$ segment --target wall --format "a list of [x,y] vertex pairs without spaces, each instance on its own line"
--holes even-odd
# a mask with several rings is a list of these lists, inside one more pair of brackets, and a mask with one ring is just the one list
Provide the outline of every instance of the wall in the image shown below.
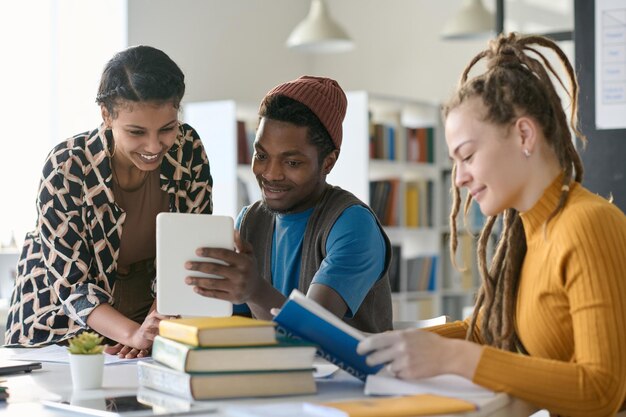
[[[232,98],[237,100],[258,102],[267,90],[278,83],[305,73],[322,74],[336,78],[346,90],[360,90],[433,101],[442,101],[448,97],[466,63],[486,45],[486,40],[442,41],[438,35],[445,22],[462,5],[460,0],[326,0],[331,14],[355,40],[357,46],[353,51],[336,55],[310,56],[287,50],[284,44],[290,32],[308,12],[309,0],[149,0],[129,0],[129,44],[148,43],[162,48],[174,58],[186,73],[188,84],[187,101]],[[505,24],[505,30],[571,30],[573,23],[571,0],[555,0],[548,5],[535,0],[508,0],[507,5]],[[493,1],[484,0],[485,6],[493,8]]]
[[582,158],[585,169],[583,184],[592,191],[606,198],[612,197],[615,205],[626,213],[626,177],[625,173],[626,143],[626,129],[597,129],[595,120],[596,110],[595,84],[596,80],[595,57],[596,36],[595,31],[595,2],[584,0],[576,0],[576,25],[581,28],[576,34],[576,54],[585,65],[579,65],[580,101],[580,119],[582,131],[587,135],[588,141],[586,149],[582,154]]
[[186,102],[219,99],[233,99],[241,101],[260,101],[267,90],[280,82],[306,72],[311,66],[311,58],[290,52],[283,46],[287,36],[299,18],[308,12],[307,1],[281,0],[129,0],[129,45],[144,43],[163,49],[177,62],[186,75],[187,87]]

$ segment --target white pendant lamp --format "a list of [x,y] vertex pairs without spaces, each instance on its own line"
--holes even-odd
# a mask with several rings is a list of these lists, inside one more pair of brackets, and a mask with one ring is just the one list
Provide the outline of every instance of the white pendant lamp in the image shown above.
[[444,39],[456,39],[478,37],[494,34],[496,20],[493,14],[486,9],[481,0],[464,0],[461,9],[449,20],[446,23],[441,34]]
[[299,51],[313,53],[331,53],[344,52],[353,49],[354,44],[345,31],[331,18],[324,0],[312,0],[309,13],[305,19],[297,25],[290,35],[286,43],[287,47]]

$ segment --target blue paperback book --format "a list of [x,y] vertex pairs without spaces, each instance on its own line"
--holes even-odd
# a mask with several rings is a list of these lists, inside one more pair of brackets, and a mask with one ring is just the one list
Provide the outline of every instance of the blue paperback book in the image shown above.
[[366,356],[357,354],[356,349],[359,342],[365,338],[364,334],[352,327],[318,304],[297,290],[293,290],[290,296],[274,319],[278,326],[277,331],[289,337],[301,338],[318,346],[318,352],[320,356],[358,378],[364,381],[369,374],[375,374],[381,369],[382,365],[373,367],[366,364]]

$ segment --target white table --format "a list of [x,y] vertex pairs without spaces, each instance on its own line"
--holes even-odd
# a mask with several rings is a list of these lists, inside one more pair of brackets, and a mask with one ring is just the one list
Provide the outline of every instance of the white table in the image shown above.
[[[0,406],[0,416],[28,417],[33,416],[49,417],[66,416],[70,413],[60,412],[43,406],[38,402],[43,399],[68,399],[74,396],[101,398],[109,396],[135,394],[138,388],[136,363],[104,366],[103,389],[83,392],[72,392],[71,378],[68,364],[54,363],[43,363],[43,368],[28,374],[22,374],[0,377],[6,381],[1,384],[9,388],[10,396],[6,406]],[[285,402],[317,402],[359,398],[363,397],[363,383],[344,372],[339,372],[329,379],[317,379],[318,394],[314,395],[271,398],[255,398],[231,400],[198,402],[199,406],[218,407],[217,411],[205,414],[214,417],[227,415],[219,409],[229,405],[262,404]],[[494,398],[478,400],[480,411],[462,414],[466,417],[527,416],[533,411],[525,403],[513,399],[505,394],[497,394]]]

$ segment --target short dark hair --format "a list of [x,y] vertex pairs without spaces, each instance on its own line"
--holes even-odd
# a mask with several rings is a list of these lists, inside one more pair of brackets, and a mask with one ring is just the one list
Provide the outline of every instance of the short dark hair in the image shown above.
[[308,140],[318,149],[319,163],[321,165],[324,159],[336,148],[327,130],[316,115],[305,105],[295,100],[283,95],[271,95],[264,98],[260,106],[259,113],[260,118],[266,118],[274,120],[286,122],[299,126],[308,128]]
[[185,92],[184,74],[175,62],[161,50],[149,46],[142,45],[129,48],[116,54],[106,65],[102,74],[95,102],[104,106],[112,117],[116,117],[116,107],[124,100],[136,102],[158,101],[156,102],[172,101],[174,106],[178,108]]

